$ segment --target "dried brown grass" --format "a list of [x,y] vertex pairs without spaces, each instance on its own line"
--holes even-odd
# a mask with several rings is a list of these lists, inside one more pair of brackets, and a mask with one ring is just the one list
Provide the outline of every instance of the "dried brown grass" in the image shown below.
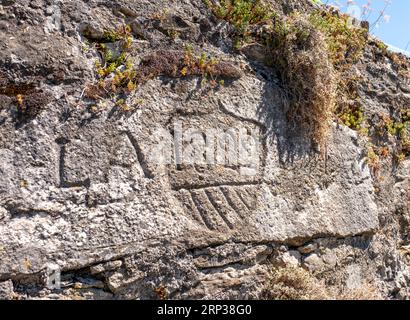
[[274,25],[272,37],[276,40],[271,44],[273,52],[273,63],[279,70],[283,82],[289,95],[290,105],[287,115],[291,129],[300,132],[311,139],[313,143],[319,146],[324,146],[329,132],[330,125],[336,102],[337,75],[329,58],[326,39],[309,21],[307,16],[301,15],[293,15],[282,21],[278,22]]
[[354,289],[350,289],[345,287],[331,286],[327,286],[323,280],[320,280],[306,270],[300,267],[283,267],[273,269],[271,273],[267,284],[262,293],[262,298],[270,300],[379,300],[383,299],[376,287],[366,282],[361,286]]

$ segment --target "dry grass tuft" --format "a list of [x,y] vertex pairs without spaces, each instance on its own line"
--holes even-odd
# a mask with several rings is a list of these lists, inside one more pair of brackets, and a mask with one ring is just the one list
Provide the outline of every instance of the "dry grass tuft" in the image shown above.
[[360,287],[355,289],[348,289],[342,290],[342,292],[337,296],[337,300],[363,300],[367,301],[372,300],[382,300],[383,298],[375,287],[369,284],[365,284]]
[[311,139],[314,145],[321,146],[325,145],[333,113],[335,108],[335,96],[337,85],[337,75],[328,55],[328,46],[325,38],[309,21],[306,15],[294,15],[283,21],[277,21],[273,26],[273,31],[270,36],[273,40],[270,44],[273,56],[273,63],[279,70],[283,83],[286,87],[290,100],[290,107],[287,113],[289,123],[292,129],[300,132]]
[[365,284],[355,289],[341,288],[337,286],[326,286],[324,282],[317,279],[310,273],[304,269],[299,267],[285,267],[273,269],[267,285],[262,292],[262,298],[270,300],[379,300],[383,299],[377,289],[373,286],[369,284]]
[[311,274],[302,268],[292,267],[285,268],[277,268],[273,270],[267,286],[263,291],[262,298],[270,300],[324,300],[328,299],[328,294],[326,288],[320,284],[318,282]]

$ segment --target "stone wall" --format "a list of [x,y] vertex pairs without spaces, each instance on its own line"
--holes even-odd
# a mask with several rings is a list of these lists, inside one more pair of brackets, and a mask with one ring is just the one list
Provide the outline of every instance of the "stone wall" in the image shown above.
[[[347,127],[334,123],[325,156],[312,150],[303,137],[288,137],[284,93],[275,71],[247,55],[233,51],[229,24],[216,19],[201,0],[168,1],[100,1],[2,0],[0,13],[0,298],[103,299],[259,298],[273,266],[303,267],[330,286],[353,289],[373,285],[384,298],[409,298],[409,258],[409,160],[404,160],[397,168],[386,167],[384,182],[375,181],[366,162],[366,139]],[[193,51],[211,56],[240,70],[240,78],[221,78],[225,83],[211,86],[199,77],[155,77],[140,85],[126,100],[133,110],[119,111],[114,96],[92,101],[84,96],[86,86],[96,81],[95,64],[98,52],[82,32],[85,28],[102,31],[126,24],[133,26],[132,57],[137,67],[145,56],[164,50],[184,50],[184,44],[192,43]],[[376,88],[363,87],[364,107],[372,112],[385,111],[400,97],[399,108],[409,102],[408,84],[397,87],[400,81],[390,60],[375,60],[370,46],[356,69]],[[281,10],[291,10],[292,2],[274,3]],[[59,288],[50,285],[50,276],[56,276]],[[193,154],[194,162],[185,161],[188,154]]]

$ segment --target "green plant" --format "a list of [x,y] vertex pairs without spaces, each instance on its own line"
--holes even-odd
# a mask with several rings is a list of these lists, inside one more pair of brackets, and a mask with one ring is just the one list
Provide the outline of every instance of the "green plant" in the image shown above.
[[131,27],[128,25],[124,25],[122,26],[116,30],[112,29],[103,31],[103,36],[100,40],[99,42],[102,43],[110,43],[118,41],[123,41],[125,42],[125,46],[129,47],[130,46],[132,42],[131,31]]
[[170,38],[175,40],[176,39],[180,36],[180,32],[179,31],[174,29],[171,29],[166,31],[167,34]]
[[377,174],[381,167],[380,166],[380,158],[375,149],[376,148],[374,145],[370,144],[368,147],[367,160],[367,162],[369,166],[372,170],[374,174]]
[[265,23],[275,15],[275,13],[269,5],[260,0],[221,0],[217,1],[213,0],[203,0],[218,18],[228,21],[236,28],[237,46],[243,41],[247,41],[250,40],[250,27]]
[[376,39],[374,41],[377,47],[381,50],[383,54],[387,54],[388,48],[388,46],[384,43],[383,42]]
[[343,123],[350,128],[356,130],[360,130],[362,127],[364,121],[364,117],[363,108],[361,107],[354,106],[350,108],[349,108],[338,114],[338,116]]
[[[131,63],[128,59],[127,54],[131,47],[132,41],[131,30],[130,26],[126,25],[119,28],[119,30],[109,30],[104,32],[104,36],[101,40],[102,42],[97,43],[96,48],[101,54],[102,58],[103,56],[102,62],[98,61],[96,63],[97,73],[100,77],[104,78],[113,73],[121,67],[125,67],[126,71],[129,71]],[[114,53],[113,50],[108,47],[107,42],[119,42],[117,49],[119,52]]]
[[388,134],[392,138],[396,140],[396,154],[402,154],[407,157],[410,153],[410,139],[409,135],[410,121],[409,113],[410,115],[410,109],[402,109],[400,115],[400,120],[395,121],[389,116],[385,114],[379,115],[380,119],[376,127],[376,131],[378,136],[382,137]]
[[120,99],[115,103],[116,107],[119,107],[122,111],[127,112],[131,110],[132,108],[127,104],[125,99]]
[[[122,48],[121,54],[108,54],[109,59],[95,62],[97,77],[96,83],[88,85],[85,92],[86,97],[95,100],[101,99],[108,96],[112,98],[127,98],[129,94],[136,90],[138,86],[153,78],[160,76],[175,77],[198,76],[202,77],[202,85],[208,84],[213,88],[225,84],[224,79],[237,79],[241,77],[242,73],[230,63],[218,61],[215,57],[209,56],[205,53],[198,55],[193,53],[193,46],[187,45],[184,51],[168,50],[159,50],[142,57],[137,70],[134,65],[133,61],[130,57],[130,53],[126,46]],[[131,108],[126,103],[116,104],[124,111],[133,110],[135,106],[141,105],[143,102],[134,100]],[[99,45],[97,50],[103,50],[103,54],[107,52],[108,45],[101,46]],[[108,55],[102,55],[104,58]]]
[[[95,62],[96,71],[98,78],[96,84],[89,85],[86,89],[86,96],[93,99],[99,99],[105,96],[109,95],[113,96],[118,94],[125,95],[134,91],[137,87],[138,80],[136,71],[133,63],[129,55],[132,43],[131,28],[126,25],[116,30],[106,30],[102,39],[94,46],[101,54],[102,60]],[[129,111],[130,109],[123,99],[119,99],[116,105],[121,107],[122,111]],[[112,46],[108,46],[108,42],[116,42],[116,52],[113,51]],[[123,103],[119,103],[119,101],[123,101]]]
[[182,68],[180,68],[180,74],[185,77],[194,74],[200,74],[202,77],[202,83],[203,85],[210,79],[211,86],[216,86],[215,73],[215,67],[218,66],[219,62],[215,57],[208,57],[206,53],[201,53],[201,55],[197,56],[193,54],[192,46],[187,45],[185,48],[185,55],[184,55]]
[[401,163],[402,162],[406,159],[406,155],[403,153],[398,154],[396,155],[396,159],[397,163]]
[[349,21],[350,16],[343,14],[327,10],[318,10],[309,15],[309,19],[311,23],[325,34],[328,47],[329,56],[335,67],[339,69],[348,66],[358,60],[362,54],[367,41],[367,30],[362,28],[353,26]]

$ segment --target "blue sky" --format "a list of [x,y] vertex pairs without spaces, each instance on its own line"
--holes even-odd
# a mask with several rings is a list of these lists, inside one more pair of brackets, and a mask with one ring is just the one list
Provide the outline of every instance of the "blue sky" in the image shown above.
[[[410,0],[389,0],[390,4],[386,6],[386,0],[338,0],[328,0],[330,1],[322,0],[323,2],[334,3],[338,3],[340,8],[345,12],[349,11],[355,14],[365,14],[368,20],[371,24],[375,22],[380,15],[380,11],[386,8],[385,13],[385,18],[380,18],[378,26],[373,26],[372,30],[371,30],[374,35],[388,44],[403,50],[407,47],[407,51],[410,51]],[[370,3],[369,7],[373,8],[372,11],[368,16],[362,6]],[[351,5],[348,7],[348,2]]]

